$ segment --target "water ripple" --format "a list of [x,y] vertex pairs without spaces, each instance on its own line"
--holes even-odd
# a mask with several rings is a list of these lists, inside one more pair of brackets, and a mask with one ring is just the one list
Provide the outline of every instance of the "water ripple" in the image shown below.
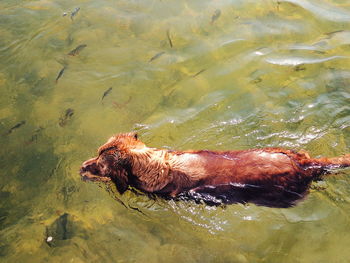
[[266,58],[265,61],[271,64],[286,66],[295,66],[303,64],[314,64],[326,62],[331,60],[348,58],[349,57],[341,56],[333,56],[322,58],[303,57],[285,56],[276,56],[274,57]]
[[316,2],[317,1],[295,0],[283,0],[280,2],[287,2],[295,4],[305,9],[314,14],[318,17],[323,18],[330,21],[339,22],[349,22],[350,20],[350,12],[342,8],[333,6],[334,5],[327,4],[319,0]]

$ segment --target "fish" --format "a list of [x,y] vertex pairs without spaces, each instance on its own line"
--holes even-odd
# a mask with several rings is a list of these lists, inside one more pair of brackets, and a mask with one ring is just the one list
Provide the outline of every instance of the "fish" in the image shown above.
[[295,66],[294,70],[297,71],[301,71],[306,70],[306,66],[305,68],[304,64],[300,64],[296,66]]
[[110,87],[110,88],[106,90],[103,94],[101,101],[112,91],[112,87]]
[[216,9],[211,19],[211,23],[213,24],[220,16],[221,14],[221,10],[217,9],[217,11]]
[[192,76],[193,78],[197,76],[207,70],[205,69],[203,69],[201,70]]
[[60,117],[59,121],[59,125],[62,127],[66,125],[68,120],[73,116],[74,112],[74,110],[70,108],[69,108],[67,109],[66,110],[64,116]]
[[158,58],[162,55],[166,53],[164,52],[160,52],[158,53],[152,57],[149,61],[149,63]]
[[27,141],[26,144],[30,144],[34,142],[35,141],[37,141],[39,133],[43,130],[44,130],[44,128],[40,126],[39,127],[39,128],[35,130],[30,139],[30,140]]
[[65,117],[70,117],[74,114],[74,110],[70,108],[68,108],[65,112]]
[[73,17],[76,16],[80,9],[80,7],[75,8],[71,13],[71,17],[70,15],[71,20],[73,20]]
[[279,1],[277,1],[276,10],[279,11],[280,9],[281,2]]
[[67,67],[63,67],[59,72],[57,76],[55,82],[56,80],[56,84],[58,81],[62,76],[66,68]]
[[70,56],[75,56],[79,54],[86,46],[87,48],[87,45],[86,44],[82,44],[78,46],[74,49],[72,50],[67,54]]
[[172,48],[173,46],[172,39],[171,41],[169,30],[166,31],[167,37],[167,38],[169,42],[170,47]]
[[262,78],[258,77],[255,79],[251,81],[256,84],[257,84],[263,81]]
[[338,33],[344,32],[344,30],[338,30],[334,31],[326,33],[324,34],[330,36],[335,34]]
[[20,122],[15,125],[8,130],[7,134],[11,134],[14,130],[19,128],[25,124],[27,122],[23,120],[23,121]]

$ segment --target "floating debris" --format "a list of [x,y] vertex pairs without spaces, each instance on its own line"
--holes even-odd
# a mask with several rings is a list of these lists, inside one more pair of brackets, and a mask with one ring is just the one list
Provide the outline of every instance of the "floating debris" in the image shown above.
[[168,42],[169,40],[169,44],[172,49],[173,45],[173,44],[171,39],[169,30],[166,31]]
[[75,8],[71,13],[71,17],[70,15],[72,21],[73,19],[73,17],[76,16],[80,9],[80,7]]
[[59,125],[62,127],[66,125],[68,120],[74,115],[74,110],[70,108],[68,108],[67,110],[66,108],[65,114],[61,117],[60,117],[59,121]]
[[54,240],[52,236],[51,236],[49,232],[50,232],[49,227],[46,226],[46,234],[45,241],[48,246],[52,247],[54,246],[54,242],[53,242]]
[[153,56],[149,61],[149,63],[158,58],[164,54],[165,54],[164,50],[163,52],[160,52]]
[[88,46],[86,44],[82,44],[78,46],[67,54],[71,56],[75,56],[77,55],[86,47]]
[[18,123],[14,126],[10,128],[6,134],[10,134],[15,130],[19,128],[25,124],[27,122],[23,120],[24,121],[22,121]]
[[112,91],[112,87],[110,87],[110,88],[106,90],[103,94],[101,101]]
[[192,76],[193,78],[197,76],[207,70],[205,69],[203,69],[201,70]]
[[221,14],[221,10],[217,9],[217,11],[216,9],[211,19],[211,23],[213,24],[220,16]]
[[63,67],[59,72],[56,78],[55,82],[57,83],[58,81],[62,76],[66,68],[67,67]]

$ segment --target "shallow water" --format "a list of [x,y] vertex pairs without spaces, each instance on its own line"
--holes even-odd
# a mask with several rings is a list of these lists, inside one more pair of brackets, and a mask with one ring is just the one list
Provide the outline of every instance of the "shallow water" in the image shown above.
[[[73,1],[43,0],[39,1],[5,0],[0,2],[0,145],[1,163],[0,192],[0,259],[4,262],[349,262],[350,229],[350,173],[348,169],[313,185],[309,195],[294,208],[280,209],[238,204],[224,207],[210,207],[189,202],[166,201],[130,192],[121,196],[103,185],[81,181],[77,171],[81,163],[95,154],[97,147],[114,133],[135,130],[147,145],[172,149],[241,149],[276,146],[308,150],[312,156],[335,156],[350,152],[350,4],[346,1],[329,0],[245,1],[172,1],[168,0],[122,1]],[[69,52],[83,44],[88,45],[75,56],[68,56]],[[70,13],[78,6],[79,12],[71,19]],[[56,82],[59,72],[64,68],[64,72]]]

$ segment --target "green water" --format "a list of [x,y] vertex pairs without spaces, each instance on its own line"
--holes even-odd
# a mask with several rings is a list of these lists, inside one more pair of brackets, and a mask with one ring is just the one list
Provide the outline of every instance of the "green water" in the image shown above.
[[[328,0],[247,1],[243,0],[209,1],[133,0],[107,1],[87,0],[73,1],[43,0],[39,1],[3,0],[0,4],[0,166],[0,262],[309,262],[350,262],[350,174],[349,169],[314,185],[306,198],[295,207],[287,209],[276,209],[240,204],[223,207],[211,207],[191,203],[160,200],[130,192],[121,196],[103,185],[81,181],[78,172],[81,163],[95,154],[97,148],[116,132],[138,131],[140,137],[148,146],[172,149],[241,149],[276,146],[308,150],[312,156],[335,156],[350,152],[350,5],[348,1]],[[83,44],[88,45],[75,56],[69,56],[68,52]],[[71,19],[70,13],[78,6],[80,11]],[[64,73],[55,83],[57,76],[64,67]],[[111,87],[111,91],[102,99],[103,94]]]

